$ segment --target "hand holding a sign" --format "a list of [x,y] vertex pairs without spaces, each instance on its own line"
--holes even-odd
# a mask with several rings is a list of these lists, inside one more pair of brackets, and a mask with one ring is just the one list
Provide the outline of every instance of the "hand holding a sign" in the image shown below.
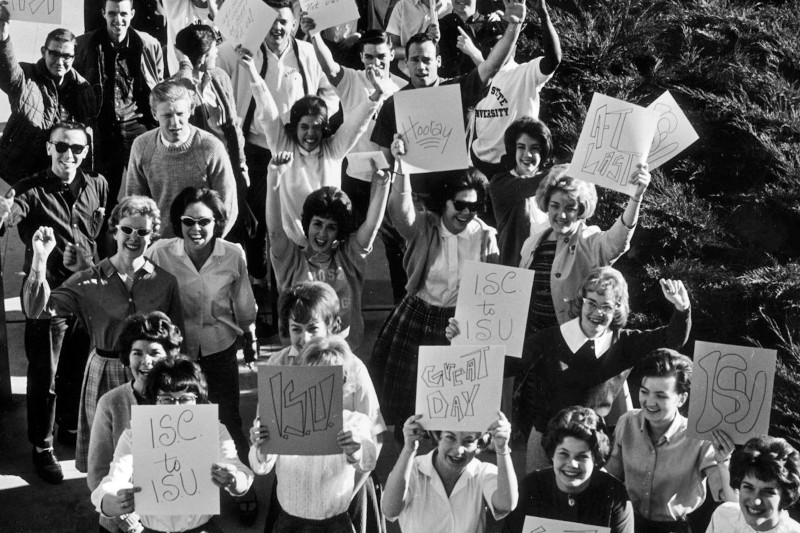
[[254,425],[250,430],[250,439],[251,445],[256,447],[257,458],[263,462],[266,462],[266,458],[268,454],[267,445],[270,437],[268,428],[260,424],[260,418],[257,417],[254,421]]
[[403,425],[404,449],[411,452],[416,452],[420,442],[425,435],[426,431],[419,422],[423,415],[419,414],[415,414],[408,418]]
[[445,330],[445,336],[448,341],[452,341],[452,339],[460,334],[459,324],[456,318],[448,318],[448,325]]
[[0,1],[0,40],[4,41],[9,37],[8,24],[10,21],[10,13],[6,6],[9,3],[5,1]]
[[679,280],[669,280],[661,279],[659,281],[665,298],[679,311],[686,311],[691,305],[689,297],[683,282]]
[[135,508],[134,494],[142,491],[141,487],[132,487],[119,490],[116,495],[108,494],[103,497],[101,507],[104,515],[113,517],[134,512]]
[[727,462],[730,458],[735,448],[734,442],[726,432],[722,430],[713,430],[712,435],[713,440],[712,441],[715,452],[714,458],[717,463],[720,464]]
[[237,45],[235,50],[240,59],[240,62],[247,68],[251,78],[254,81],[260,79],[260,76],[254,62],[252,52],[246,48],[241,45]]
[[316,23],[312,18],[308,16],[308,12],[302,11],[300,15],[300,19],[299,24],[300,28],[304,35],[308,38],[316,27]]
[[[212,482],[219,487],[227,490],[232,494],[237,495],[242,493],[249,488],[247,484],[246,475],[236,475],[240,472],[233,464],[214,463],[211,468]],[[244,487],[239,486],[244,484]]]
[[647,163],[638,163],[636,169],[631,176],[629,182],[637,187],[633,196],[629,199],[622,217],[622,222],[629,228],[634,227],[638,221],[641,204],[644,193],[649,185],[651,180],[651,176],[649,172]]
[[498,411],[498,419],[490,425],[487,431],[491,434],[495,449],[498,455],[506,455],[510,453],[509,442],[511,435],[511,425],[505,415],[500,411]]
[[337,442],[346,456],[349,463],[356,463],[360,461],[361,443],[360,437],[352,431],[345,431],[343,428],[337,435]]

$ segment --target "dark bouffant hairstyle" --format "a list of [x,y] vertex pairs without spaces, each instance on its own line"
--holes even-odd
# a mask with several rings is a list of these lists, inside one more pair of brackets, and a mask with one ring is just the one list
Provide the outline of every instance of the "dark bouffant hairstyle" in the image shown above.
[[296,142],[298,142],[297,128],[301,119],[305,116],[313,116],[320,118],[322,125],[322,139],[332,136],[328,120],[328,109],[324,100],[318,96],[310,95],[306,95],[295,102],[290,109],[289,123],[284,126],[288,136]]
[[280,334],[284,337],[289,337],[289,318],[299,323],[307,323],[316,315],[320,316],[327,327],[330,334],[337,333],[339,325],[338,316],[340,309],[339,299],[332,287],[324,282],[304,282],[295,285],[280,294],[278,303],[279,317],[279,326]]
[[186,187],[175,198],[170,206],[170,211],[169,215],[172,226],[176,236],[183,238],[183,227],[180,219],[189,205],[199,202],[207,206],[212,212],[214,216],[214,237],[222,237],[225,226],[228,220],[227,211],[218,192],[207,188]]
[[175,46],[178,50],[187,56],[195,67],[199,59],[205,54],[209,52],[216,43],[217,37],[214,31],[210,26],[203,24],[192,24],[180,30],[176,35]]
[[516,120],[505,130],[504,137],[505,154],[501,159],[501,163],[511,171],[516,167],[515,155],[516,151],[516,145],[521,135],[526,134],[539,141],[541,150],[541,163],[539,167],[541,169],[549,164],[553,149],[552,136],[548,127],[540,119],[524,116]]
[[331,186],[324,186],[308,195],[303,205],[301,220],[304,233],[307,237],[311,221],[314,216],[332,219],[338,224],[337,240],[341,241],[345,239],[356,230],[356,221],[351,200],[347,194],[339,188]]
[[119,337],[119,346],[120,360],[125,367],[130,366],[130,354],[133,345],[136,341],[143,340],[160,344],[168,355],[177,355],[183,338],[179,328],[173,324],[167,315],[159,311],[154,311],[147,314],[137,314],[127,317]]
[[208,404],[208,388],[206,379],[199,365],[180,355],[159,360],[153,367],[148,376],[145,392],[145,399],[152,404],[156,404],[158,392],[189,392],[197,395],[197,404]]
[[488,182],[485,176],[481,172],[474,168],[466,170],[448,172],[439,182],[438,186],[433,188],[430,195],[425,202],[427,208],[431,211],[439,214],[443,214],[448,200],[453,200],[458,192],[465,190],[475,190],[477,194],[479,204],[484,207],[488,193]]
[[655,350],[643,358],[636,366],[638,372],[642,377],[642,381],[646,378],[663,378],[676,377],[676,390],[678,394],[689,393],[691,386],[691,382],[693,370],[693,362],[687,357],[674,350],[665,348],[660,348]]
[[781,486],[782,491],[780,507],[786,509],[794,504],[800,495],[800,454],[785,439],[767,436],[762,436],[750,439],[741,449],[734,450],[730,465],[730,484],[733,489],[739,490],[744,478],[749,475],[764,482],[777,481]]
[[542,445],[548,457],[552,460],[557,447],[567,436],[584,441],[589,445],[595,465],[598,469],[604,465],[610,452],[610,441],[605,431],[605,426],[601,418],[593,409],[580,406],[573,406],[561,410],[549,421],[546,432],[542,438]]

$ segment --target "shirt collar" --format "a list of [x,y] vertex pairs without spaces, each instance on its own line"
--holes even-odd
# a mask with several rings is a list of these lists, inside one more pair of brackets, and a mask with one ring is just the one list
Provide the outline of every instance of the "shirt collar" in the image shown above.
[[[577,352],[589,339],[583,332],[580,326],[580,318],[575,318],[561,325],[560,328],[562,335],[568,347],[573,354]],[[613,333],[608,329],[599,337],[594,339],[595,356],[599,357],[607,351],[611,344]]]
[[[656,444],[663,442],[670,442],[673,437],[685,426],[687,419],[679,413],[677,413],[669,428]],[[647,432],[647,421],[644,415],[644,408],[641,408],[639,412],[640,420],[640,432]]]
[[166,139],[161,132],[159,132],[159,136],[161,141],[165,146],[170,147],[175,147],[180,146],[188,142],[189,138],[191,135],[191,130],[188,137],[184,140],[183,141],[171,142]]
[[[116,274],[117,272],[110,260],[110,258],[106,258],[101,261],[98,265],[101,271],[106,277],[110,277]],[[148,258],[145,258],[145,262],[141,270],[144,270],[146,273],[151,274],[154,272],[155,266]]]
[[[438,476],[433,465],[433,460],[434,454],[438,451],[435,449],[430,452],[420,457],[419,456],[418,469],[420,472],[428,477]],[[464,473],[461,477],[464,478],[465,473],[469,477],[473,477],[476,473],[480,461],[475,458],[466,465]]]
[[447,229],[444,224],[440,218],[440,233],[442,240],[451,237],[456,237],[461,239],[468,240],[472,232],[471,230],[471,226],[472,220],[467,226],[464,230],[457,234],[454,234]]
[[316,155],[320,153],[321,148],[321,144],[320,142],[313,150],[309,151],[308,151],[303,148],[298,144],[296,144],[298,150],[303,156]]

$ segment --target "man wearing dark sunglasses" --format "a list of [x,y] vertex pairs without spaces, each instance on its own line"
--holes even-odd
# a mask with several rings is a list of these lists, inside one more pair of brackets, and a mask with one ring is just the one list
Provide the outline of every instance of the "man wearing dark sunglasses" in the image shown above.
[[[20,181],[0,201],[0,223],[8,227],[16,226],[26,249],[24,267],[26,275],[31,271],[33,235],[40,226],[51,227],[57,244],[47,263],[46,277],[51,287],[58,287],[74,272],[88,267],[95,256],[95,241],[103,222],[108,192],[106,180],[101,175],[81,171],[80,166],[88,152],[88,134],[83,124],[64,122],[55,125],[46,144],[46,151],[50,158],[50,167]],[[53,452],[54,423],[57,419],[59,441],[75,441],[70,432],[76,430],[80,387],[85,363],[89,353],[88,335],[78,325],[74,318],[55,317],[26,320],[25,347],[28,363],[26,402],[28,419],[28,437],[33,447],[33,461],[38,475],[47,482],[56,483],[62,480],[62,470]],[[60,368],[58,364],[61,352],[66,355]]]
[[10,16],[6,1],[0,1],[0,89],[7,94],[11,105],[11,114],[0,140],[0,177],[12,185],[21,179],[48,167],[49,161],[45,148],[50,128],[58,121],[74,120],[93,126],[97,112],[90,84],[72,68],[75,51],[75,36],[67,29],[58,29],[49,33],[41,50],[42,58],[34,64],[18,62],[10,39]]

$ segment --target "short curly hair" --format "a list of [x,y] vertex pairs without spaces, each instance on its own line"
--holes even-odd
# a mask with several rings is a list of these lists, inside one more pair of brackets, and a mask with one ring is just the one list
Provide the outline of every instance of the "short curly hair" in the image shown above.
[[141,340],[160,344],[168,355],[177,355],[183,338],[179,328],[175,326],[167,315],[159,311],[153,311],[147,314],[137,314],[127,317],[118,338],[120,361],[126,367],[130,367],[130,353],[135,342]]
[[172,226],[176,236],[183,238],[183,226],[181,222],[181,218],[189,205],[196,203],[202,203],[211,210],[214,216],[214,229],[213,236],[218,238],[222,237],[228,218],[227,211],[218,192],[212,189],[204,188],[187,187],[180,192],[171,203],[169,215]]
[[768,436],[762,436],[749,439],[743,447],[733,452],[730,465],[730,484],[733,489],[739,490],[744,479],[748,475],[765,482],[776,481],[780,484],[782,490],[780,508],[786,509],[794,504],[800,496],[800,453],[785,440],[781,438]]
[[597,194],[595,186],[590,183],[567,175],[569,165],[561,164],[552,167],[537,189],[536,198],[537,205],[544,213],[548,213],[548,206],[552,195],[561,191],[578,204],[578,219],[589,219],[594,214],[597,203]]
[[327,326],[329,334],[338,333],[338,315],[340,311],[340,304],[338,296],[330,285],[322,282],[315,281],[299,283],[281,293],[278,300],[279,332],[283,337],[289,337],[289,318],[299,323],[306,323],[318,315]]
[[108,223],[109,233],[114,234],[119,223],[124,217],[140,215],[148,217],[152,220],[152,240],[156,239],[160,236],[161,222],[161,213],[157,205],[153,199],[143,196],[132,195],[125,197],[115,206],[110,215]]
[[595,268],[590,271],[582,285],[570,303],[569,315],[573,318],[580,317],[583,301],[589,291],[594,292],[600,295],[605,295],[607,291],[611,291],[617,306],[615,310],[610,329],[615,331],[625,327],[630,311],[628,285],[622,273],[612,267],[605,266]]
[[168,392],[190,392],[196,394],[198,404],[209,404],[207,381],[199,365],[181,355],[170,357],[157,361],[148,375],[144,396],[148,403],[156,404],[159,391]]
[[637,373],[641,375],[642,381],[647,378],[663,378],[676,377],[676,390],[678,394],[689,393],[691,388],[691,382],[693,370],[693,361],[686,356],[672,349],[664,348],[658,348],[647,355],[636,364]]
[[597,468],[602,467],[607,460],[610,452],[610,439],[606,433],[604,421],[593,409],[580,406],[573,406],[560,410],[548,423],[546,431],[542,438],[542,445],[548,457],[552,461],[556,448],[565,438],[570,437],[584,441],[588,444],[595,464]]
[[479,206],[484,206],[488,195],[488,182],[484,174],[475,168],[471,168],[467,170],[453,171],[444,173],[443,177],[438,180],[437,186],[433,187],[429,196],[425,201],[427,209],[440,215],[444,213],[448,201],[454,199],[457,193],[466,190],[475,190],[477,194]]
[[541,161],[540,168],[549,164],[553,149],[552,133],[545,123],[538,119],[528,116],[524,116],[514,122],[505,130],[504,137],[505,154],[501,157],[501,162],[507,169],[512,170],[516,167],[516,146],[520,137],[525,134],[539,141],[541,152]]
[[337,240],[342,241],[351,235],[356,230],[356,218],[353,211],[352,203],[347,193],[336,187],[330,186],[325,186],[310,193],[306,198],[302,209],[301,222],[304,233],[308,237],[309,226],[314,216],[331,219],[337,223],[338,227]]

